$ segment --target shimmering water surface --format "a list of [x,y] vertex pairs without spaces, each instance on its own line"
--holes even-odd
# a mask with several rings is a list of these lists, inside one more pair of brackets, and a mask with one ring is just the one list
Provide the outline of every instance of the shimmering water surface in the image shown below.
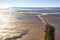
[[[0,40],[44,40],[45,39],[45,32],[44,32],[45,30],[44,29],[45,29],[45,26],[43,22],[44,22],[44,19],[42,19],[42,17],[41,17],[43,15],[44,16],[45,15],[45,16],[50,13],[39,13],[39,15],[37,14],[37,11],[36,14],[32,13],[32,14],[29,13],[27,12],[24,13],[22,12],[22,13],[18,13],[16,11],[21,11],[21,10],[29,10],[29,11],[32,11],[32,10],[60,10],[60,8],[23,8],[23,7],[21,7],[19,8],[19,7],[16,8],[15,6],[14,8],[13,7],[6,10],[3,10],[4,11],[0,10]],[[50,16],[54,18],[59,18],[60,16]],[[52,14],[52,13],[51,14]],[[43,22],[42,22],[43,21]]]

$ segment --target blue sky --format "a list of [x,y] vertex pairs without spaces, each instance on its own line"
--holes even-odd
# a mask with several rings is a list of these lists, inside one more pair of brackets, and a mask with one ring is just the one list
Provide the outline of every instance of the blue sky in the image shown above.
[[11,7],[60,7],[60,0],[0,0],[0,8],[4,8]]

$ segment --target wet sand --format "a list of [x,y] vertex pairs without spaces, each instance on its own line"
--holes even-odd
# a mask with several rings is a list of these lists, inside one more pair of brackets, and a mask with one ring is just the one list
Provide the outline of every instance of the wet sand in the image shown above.
[[[45,32],[44,32],[44,28],[45,28],[39,17],[38,16],[35,16],[30,14],[18,14],[16,13],[16,14],[11,14],[10,16],[9,14],[4,14],[4,13],[3,14],[1,13],[0,15],[2,16],[0,18],[3,17],[3,18],[0,20],[1,22],[0,22],[0,27],[2,27],[0,28],[0,40],[44,40],[45,39]],[[2,20],[2,21],[1,20]]]

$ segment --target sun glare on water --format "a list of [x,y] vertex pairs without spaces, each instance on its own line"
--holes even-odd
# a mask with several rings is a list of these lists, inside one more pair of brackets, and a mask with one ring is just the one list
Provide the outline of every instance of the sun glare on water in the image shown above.
[[9,15],[7,15],[4,13],[0,13],[0,37],[6,35],[8,33],[3,33],[8,31],[3,28],[6,28],[8,25],[9,19]]
[[6,15],[0,14],[0,26],[1,28],[6,27],[9,19],[7,18],[9,17],[4,16]]

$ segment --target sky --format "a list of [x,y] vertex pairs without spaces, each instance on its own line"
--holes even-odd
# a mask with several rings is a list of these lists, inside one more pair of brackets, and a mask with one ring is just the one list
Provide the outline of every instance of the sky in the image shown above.
[[60,0],[0,0],[0,8],[4,8],[13,7],[60,7]]

